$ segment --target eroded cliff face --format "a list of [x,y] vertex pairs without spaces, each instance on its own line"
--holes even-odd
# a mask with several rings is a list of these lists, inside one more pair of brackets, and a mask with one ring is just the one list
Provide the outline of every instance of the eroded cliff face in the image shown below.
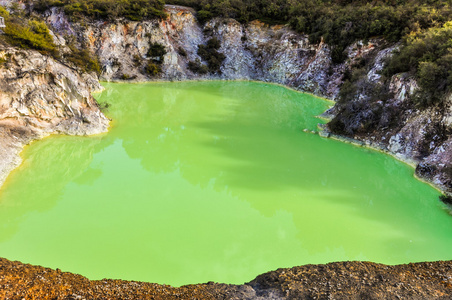
[[32,50],[24,50],[0,45],[0,57],[2,61],[0,68],[0,133],[2,142],[0,146],[0,185],[4,181],[9,172],[20,163],[19,153],[24,145],[35,139],[41,138],[50,134],[59,133],[74,135],[82,135],[95,134],[107,131],[109,120],[101,113],[97,104],[91,95],[91,91],[102,89],[97,80],[88,74],[80,75],[77,71],[65,66],[51,58]]
[[[81,26],[80,24],[70,23],[61,11],[55,8],[48,12],[47,20],[59,34],[75,34],[80,44],[88,47],[99,56],[103,69],[101,79],[109,81],[127,78],[137,81],[162,80],[178,80],[195,79],[258,80],[279,83],[319,95],[334,98],[338,91],[338,74],[332,71],[332,66],[329,47],[322,43],[315,45],[309,43],[307,36],[295,33],[286,26],[269,26],[257,21],[244,25],[232,19],[214,19],[203,25],[199,24],[193,10],[184,7],[167,6],[168,19],[141,22],[119,21],[113,23],[99,21]],[[188,61],[203,60],[197,55],[198,45],[204,44],[212,37],[218,38],[221,43],[220,52],[225,54],[226,58],[219,73],[200,75],[189,70]],[[146,75],[144,65],[151,58],[146,55],[152,42],[164,45],[167,52],[162,63],[162,73],[154,77]]]

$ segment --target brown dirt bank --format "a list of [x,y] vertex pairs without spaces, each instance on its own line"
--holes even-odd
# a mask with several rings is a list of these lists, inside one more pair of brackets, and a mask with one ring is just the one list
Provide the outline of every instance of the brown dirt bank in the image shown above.
[[14,262],[0,258],[0,299],[7,299],[196,299],[452,299],[452,261],[423,262],[404,265],[390,266],[368,262],[340,262],[323,265],[308,265],[286,269],[280,269],[260,275],[254,281],[241,285],[233,285],[213,283],[190,285],[175,288],[167,285],[110,279],[91,281],[83,276],[42,267]]

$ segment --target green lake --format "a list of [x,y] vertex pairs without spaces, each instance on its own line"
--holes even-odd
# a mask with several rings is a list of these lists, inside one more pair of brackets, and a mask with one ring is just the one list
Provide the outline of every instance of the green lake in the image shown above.
[[390,264],[452,259],[452,218],[435,189],[413,178],[413,168],[384,154],[321,137],[303,130],[315,131],[321,120],[316,117],[332,103],[279,86],[252,82],[186,82],[182,83],[104,84],[106,90],[95,97],[110,104],[106,113],[113,121],[110,133],[89,137],[53,136],[27,146],[23,152],[24,163],[11,174],[0,191],[0,257],[79,273],[91,279],[117,278],[179,285],[211,281],[238,283],[249,281],[259,274],[282,267],[347,260],[363,260]]

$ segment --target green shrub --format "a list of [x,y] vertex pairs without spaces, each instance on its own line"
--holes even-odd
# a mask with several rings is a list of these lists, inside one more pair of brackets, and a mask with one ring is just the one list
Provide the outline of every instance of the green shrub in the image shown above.
[[415,76],[419,85],[420,89],[412,99],[418,107],[426,107],[443,101],[452,84],[452,22],[449,22],[440,27],[434,27],[427,30],[412,34],[407,37],[399,50],[394,53],[387,63],[383,72],[389,77],[397,73],[408,72]]
[[0,16],[6,19],[10,18],[9,17],[9,12],[2,6],[0,6]]
[[3,66],[7,61],[7,59],[2,57],[0,57],[0,68],[4,67]]
[[389,105],[385,105],[386,101],[392,97],[389,90],[389,82],[386,81],[384,75],[382,78],[382,83],[376,83],[368,80],[367,75],[371,66],[373,66],[374,59],[369,56],[358,60],[344,72],[343,81],[340,89],[336,106],[337,112],[334,118],[327,125],[330,130],[334,133],[343,135],[352,136],[372,132],[381,128],[395,126],[394,122],[400,117],[400,111],[395,107]]
[[65,5],[63,1],[57,0],[37,0],[39,1],[34,1],[33,6],[34,10],[38,11],[39,12],[43,12],[48,9],[52,7],[60,7]]
[[103,102],[99,103],[98,101],[99,108],[101,111],[105,113],[106,112],[108,112],[108,110],[111,105],[111,104],[107,102]]
[[[6,27],[3,29],[5,34],[0,36],[0,38],[4,38],[8,43],[21,48],[38,50],[44,54],[53,56],[56,60],[61,60],[67,63],[71,63],[76,66],[87,72],[95,72],[100,75],[101,69],[97,56],[91,54],[87,48],[80,50],[72,44],[69,47],[71,51],[60,56],[58,49],[54,43],[53,38],[48,27],[44,21],[35,16],[22,17],[25,13],[17,9],[14,14],[9,14],[4,8],[0,6],[0,16],[5,17]],[[61,2],[50,0],[46,2],[56,5]]]
[[209,39],[206,45],[199,45],[197,53],[201,58],[207,62],[208,68],[211,73],[219,72],[222,64],[225,59],[226,58],[224,54],[217,51],[221,47],[219,40],[214,37]]
[[9,43],[22,48],[26,48],[39,50],[44,53],[49,54],[56,54],[56,47],[50,34],[49,30],[44,22],[35,20],[30,21],[26,23],[21,20],[13,19],[15,18],[11,17],[6,20],[7,26],[3,29],[5,36]]
[[35,17],[24,18],[23,16],[25,13],[17,7],[12,11],[14,12],[10,14],[4,7],[0,6],[0,16],[4,18],[6,25],[3,29],[4,35],[1,35],[5,40],[11,44],[22,48],[39,50],[43,53],[57,55],[57,50],[49,30],[45,22]]
[[152,43],[147,53],[147,56],[151,58],[154,62],[159,64],[163,63],[163,58],[166,53],[166,49],[165,48],[162,44],[156,43]]
[[150,76],[153,77],[158,75],[162,70],[160,66],[152,61],[150,61],[146,64],[145,69],[146,73]]
[[188,69],[195,73],[203,75],[208,73],[209,72],[209,68],[206,65],[202,64],[200,60],[198,59],[197,59],[193,62],[194,61],[189,61],[188,65]]
[[332,132],[336,134],[345,135],[346,133],[346,127],[343,121],[337,116],[336,116],[329,122],[327,124],[328,129]]
[[101,71],[100,63],[97,57],[91,54],[89,50],[85,48],[81,50],[72,45],[70,46],[71,52],[64,55],[64,59],[68,62],[70,62],[79,67],[86,72],[95,72],[100,75]]
[[211,19],[213,16],[214,15],[210,12],[205,10],[201,10],[197,12],[197,20],[198,18],[199,22],[204,23]]
[[73,18],[78,19],[85,17],[106,19],[110,19],[114,20],[121,17],[135,21],[139,21],[149,19],[166,17],[164,10],[164,0],[122,0],[118,1],[114,0],[39,0],[34,2],[34,9],[40,12],[43,12],[53,6],[63,7],[65,13]]

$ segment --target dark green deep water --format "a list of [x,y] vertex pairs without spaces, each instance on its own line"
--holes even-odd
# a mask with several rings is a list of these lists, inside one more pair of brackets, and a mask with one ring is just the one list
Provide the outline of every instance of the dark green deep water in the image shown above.
[[11,174],[0,192],[0,256],[11,259],[79,273],[92,279],[119,278],[178,285],[211,281],[242,283],[261,273],[281,267],[346,260],[364,260],[392,264],[420,261],[452,259],[452,217],[438,200],[439,192],[414,178],[412,168],[384,154],[306,133],[303,129],[315,130],[321,120],[314,118],[329,106],[326,101],[278,86],[249,82],[189,82],[185,83],[105,84],[107,90],[95,97],[111,105],[107,114],[113,121],[110,133],[91,137],[53,136],[27,146],[23,153],[24,163]]

